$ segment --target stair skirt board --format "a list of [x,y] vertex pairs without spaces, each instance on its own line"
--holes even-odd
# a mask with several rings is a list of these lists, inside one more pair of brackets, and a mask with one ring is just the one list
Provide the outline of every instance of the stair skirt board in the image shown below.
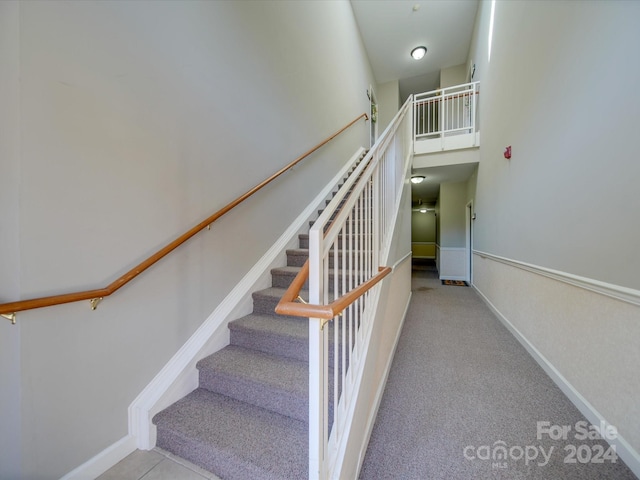
[[[226,348],[230,351],[222,354],[242,356],[241,349],[259,349],[266,358],[280,352],[283,332],[292,340],[286,353],[287,374],[297,382],[300,374],[299,362],[306,362],[308,356],[307,323],[305,319],[290,317],[279,317],[271,310],[263,314],[270,317],[270,327],[260,320],[261,313],[251,313],[256,291],[270,287],[271,271],[282,266],[289,250],[302,254],[300,250],[308,248],[307,221],[332,193],[336,186],[349,172],[351,167],[365,152],[361,147],[333,179],[304,210],[270,249],[235,287],[194,334],[132,403],[129,408],[129,434],[135,438],[137,448],[147,450],[155,447],[157,433],[166,434],[165,426],[156,428],[152,421],[152,417],[162,421],[176,404],[188,404],[189,394],[200,399],[208,396],[214,398],[222,396],[236,402],[240,400],[199,388],[197,364],[201,367],[200,375],[206,378],[210,373],[202,374],[202,368],[207,366],[207,356]],[[307,430],[306,423],[307,411],[303,413],[298,393],[284,384],[279,386],[280,392],[298,401],[293,418],[280,413],[292,413],[280,405],[280,412],[268,412],[270,416],[283,417],[290,423],[304,425],[304,469],[308,468]],[[227,389],[226,392],[241,397],[253,388],[260,388],[250,379],[243,377],[243,386],[230,387],[227,383],[229,372],[224,373],[219,377],[205,380],[213,383],[213,388]],[[180,434],[173,432],[157,444],[169,451],[166,438]],[[233,454],[228,451],[229,463],[225,468],[236,469]],[[245,342],[242,347],[227,347],[232,338],[234,342]],[[308,388],[308,371],[304,370],[304,388]],[[289,451],[292,464],[299,465],[293,452]],[[244,471],[245,478],[254,477],[257,472]],[[176,439],[177,445],[186,446],[187,439]],[[254,335],[256,330],[270,330],[263,335]],[[264,308],[271,308],[272,300],[268,300]],[[192,445],[196,452],[203,446]],[[252,450],[250,442],[244,448]],[[247,404],[254,409],[261,407]],[[192,458],[184,457],[197,464]]]

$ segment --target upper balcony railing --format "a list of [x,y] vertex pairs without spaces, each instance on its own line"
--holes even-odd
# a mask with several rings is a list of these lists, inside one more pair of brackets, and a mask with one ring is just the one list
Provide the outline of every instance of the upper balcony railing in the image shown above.
[[479,137],[477,127],[477,110],[479,90],[479,82],[473,82],[432,91],[420,94],[414,96],[414,154],[431,153],[446,150],[475,147],[479,145]]

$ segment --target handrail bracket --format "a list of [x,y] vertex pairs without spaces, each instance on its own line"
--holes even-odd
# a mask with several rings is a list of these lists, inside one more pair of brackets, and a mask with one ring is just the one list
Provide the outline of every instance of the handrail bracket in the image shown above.
[[12,325],[15,325],[16,323],[16,313],[14,312],[15,313],[5,314],[0,314],[1,316],[10,321]]
[[326,319],[321,319],[320,329],[321,331],[324,330],[325,325],[330,322],[334,320],[335,316],[334,318]]
[[103,299],[103,297],[97,297],[89,300],[91,307],[92,310],[96,310],[98,305]]

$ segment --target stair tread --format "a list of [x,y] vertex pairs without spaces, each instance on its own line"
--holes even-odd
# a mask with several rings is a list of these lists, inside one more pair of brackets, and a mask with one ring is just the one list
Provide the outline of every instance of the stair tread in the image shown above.
[[308,363],[278,355],[274,355],[234,345],[228,346],[201,360],[196,364],[199,370],[205,370],[244,380],[285,391],[297,396],[306,397],[308,390]]
[[[263,289],[253,292],[253,296],[263,297],[282,298],[287,289],[279,287],[268,287],[270,288]],[[301,292],[309,293],[307,290],[301,290]]]
[[279,479],[308,478],[308,429],[306,423],[202,389],[197,389],[155,416],[153,421],[158,427],[158,447],[163,448],[171,447],[170,451],[225,479]]
[[242,330],[289,337],[308,339],[308,325],[306,321],[300,321],[300,319],[294,319],[289,317],[253,314],[248,315],[229,323],[230,330]]
[[286,254],[289,255],[303,255],[308,256],[309,254],[309,249],[297,248],[299,249],[290,249],[286,250]]
[[301,271],[302,267],[298,266],[281,266],[283,267],[277,267],[273,268],[270,272],[273,274],[274,273],[281,273],[295,275]]

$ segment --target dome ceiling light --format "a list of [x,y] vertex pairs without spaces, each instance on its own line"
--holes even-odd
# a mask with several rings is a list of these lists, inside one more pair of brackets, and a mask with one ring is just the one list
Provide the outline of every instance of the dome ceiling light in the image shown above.
[[418,184],[424,181],[425,180],[425,176],[419,175],[415,176],[412,176],[411,178],[411,182],[415,184]]
[[427,48],[423,46],[418,46],[411,51],[411,57],[416,60],[418,60],[422,59],[425,55],[427,51]]

